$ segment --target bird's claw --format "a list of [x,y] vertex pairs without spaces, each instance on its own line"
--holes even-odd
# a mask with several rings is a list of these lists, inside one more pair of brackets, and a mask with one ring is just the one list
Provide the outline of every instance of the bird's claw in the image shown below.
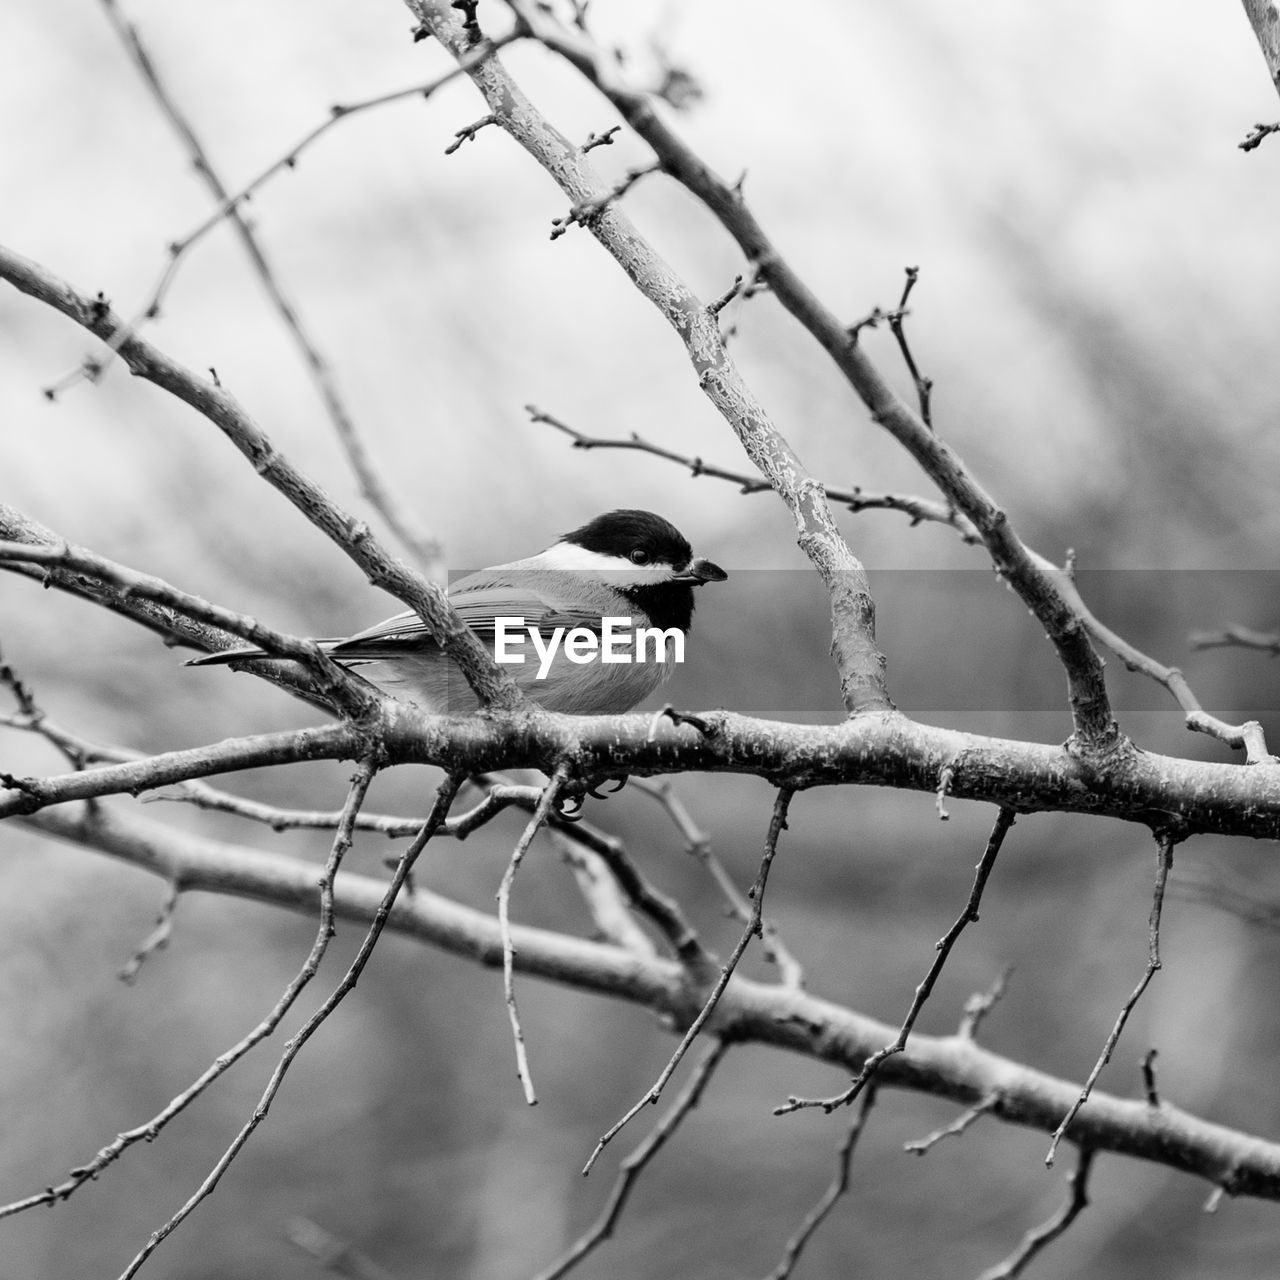
[[[618,792],[625,786],[628,779],[626,775],[615,775],[591,781],[580,780],[568,784],[558,800],[556,812],[562,821],[575,822],[580,820],[587,796],[601,800]],[[601,790],[608,782],[614,784],[609,790]]]
[[[586,789],[586,793],[596,799],[604,799],[621,791],[627,783],[628,778],[625,774],[605,779],[600,782],[590,784]],[[602,791],[598,788],[611,781],[614,785],[610,791]]]

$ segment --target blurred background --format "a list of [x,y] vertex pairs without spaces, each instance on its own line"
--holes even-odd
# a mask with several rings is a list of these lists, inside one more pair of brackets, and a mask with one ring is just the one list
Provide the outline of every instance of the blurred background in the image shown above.
[[[1280,741],[1276,667],[1257,654],[1187,652],[1189,630],[1231,622],[1275,626],[1277,534],[1280,140],[1244,156],[1235,144],[1279,108],[1239,5],[1089,0],[1067,7],[818,0],[797,17],[755,0],[598,4],[591,16],[643,80],[680,67],[703,91],[675,123],[697,151],[744,190],[783,253],[848,321],[897,302],[906,265],[921,267],[908,333],[935,390],[934,420],[1036,549],[1059,560],[1074,547],[1098,613],[1131,640],[1184,668],[1207,708],[1230,719],[1256,714]],[[496,129],[444,156],[456,131],[484,113],[474,89],[459,84],[344,120],[247,207],[284,287],[311,325],[373,454],[459,570],[515,557],[615,505],[659,509],[733,576],[703,593],[688,662],[666,693],[674,702],[821,721],[840,715],[823,594],[805,567],[783,506],[636,454],[583,453],[523,411],[531,403],[591,434],[645,438],[732,468],[750,465],[699,392],[678,342],[582,228],[548,239],[567,201]],[[521,1103],[497,974],[390,937],[359,987],[300,1057],[262,1131],[145,1275],[314,1277],[320,1265],[287,1239],[293,1219],[315,1222],[398,1277],[531,1277],[595,1217],[637,1125],[584,1182],[578,1171],[598,1136],[654,1079],[673,1043],[646,1013],[526,980],[519,985],[540,1107]],[[314,921],[231,899],[183,898],[172,943],[127,987],[115,975],[151,927],[165,887],[141,872],[7,825],[0,835],[0,1202],[33,1193],[157,1110],[264,1015],[307,952]],[[69,322],[7,288],[0,290],[0,496],[70,539],[296,634],[342,634],[396,611],[196,414],[118,367],[47,402],[40,390],[99,349]],[[201,223],[211,201],[95,0],[14,0],[5,6],[0,158],[7,243],[129,315],[144,304],[172,242]],[[1021,820],[919,1026],[950,1032],[965,998],[1012,964],[1011,988],[983,1033],[990,1047],[1059,1076],[1083,1079],[1143,965],[1154,851],[1143,831],[1116,823],[1045,815]],[[993,813],[958,802],[944,825],[927,795],[826,791],[800,795],[770,885],[770,909],[818,993],[896,1024],[964,897]],[[125,9],[229,186],[239,186],[290,149],[330,108],[430,80],[450,65],[395,2],[130,0]],[[834,1092],[845,1076],[762,1048],[731,1053],[707,1097],[637,1190],[616,1237],[576,1272],[583,1277],[763,1275],[830,1177],[843,1122],[769,1113],[788,1093]],[[1280,902],[1274,846],[1200,838],[1177,851],[1182,886],[1165,910],[1164,961],[1100,1086],[1135,1096],[1141,1053],[1157,1045],[1163,1095],[1204,1117],[1275,1138],[1278,936],[1204,903],[1192,877]],[[795,1274],[944,1277],[978,1273],[1060,1203],[1064,1171],[1044,1172],[1045,1137],[986,1122],[916,1160],[901,1147],[956,1116],[952,1105],[897,1092],[882,1095],[840,1204]],[[875,512],[842,521],[872,573],[893,694],[911,714],[974,731],[1059,741],[1070,732],[1061,680],[1039,628],[952,532]],[[162,750],[314,721],[314,712],[241,674],[183,669],[180,654],[106,613],[0,573],[0,646],[51,716],[90,737],[137,749]],[[195,370],[212,367],[282,450],[349,508],[370,517],[313,387],[230,229],[222,226],[187,257],[150,337]],[[0,1279],[114,1275],[189,1194],[251,1111],[279,1051],[271,1041],[167,1130],[61,1206],[0,1222]],[[1254,1277],[1273,1272],[1280,1225],[1273,1205],[1243,1202],[1200,1214],[1209,1187],[1162,1169],[1105,1157],[1095,1165],[1092,1208],[1033,1270],[1050,1277]],[[812,471],[832,484],[933,494],[813,345],[765,294],[728,312],[743,373]],[[627,196],[626,209],[704,299],[722,295],[743,264],[723,231],[674,184],[652,176]],[[590,810],[726,951],[736,931],[656,805],[632,789]],[[754,779],[686,778],[679,789],[744,887],[754,875],[772,798]],[[553,123],[577,140],[617,123],[610,107],[549,54],[517,46],[502,57]],[[511,817],[459,847],[433,847],[421,873],[432,886],[487,909],[518,827]],[[1185,732],[1170,699],[1111,664],[1123,727],[1146,748],[1228,760],[1226,748]],[[579,932],[590,928],[565,867],[540,843],[517,881],[516,918]],[[317,766],[227,779],[237,793],[286,805],[336,808],[349,769]],[[328,841],[154,803],[150,818],[319,861]],[[377,783],[374,808],[422,813],[433,775],[403,768]],[[5,729],[0,769],[57,770],[52,753]],[[593,156],[613,178],[648,157],[626,134]],[[327,990],[359,939],[344,927],[316,986]],[[374,875],[393,845],[366,837],[350,863]],[[862,339],[909,392],[887,332]],[[480,21],[500,30],[506,11],[484,0]]]

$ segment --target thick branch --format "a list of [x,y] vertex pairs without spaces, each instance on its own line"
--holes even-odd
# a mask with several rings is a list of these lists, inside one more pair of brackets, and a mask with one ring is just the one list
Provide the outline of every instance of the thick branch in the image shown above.
[[[318,686],[325,699],[355,717],[374,709],[379,698],[370,687],[328,657],[314,641],[301,639],[270,629],[250,617],[217,606],[181,590],[159,578],[139,572],[62,540],[55,543],[34,543],[21,539],[13,541],[0,541],[0,570],[13,563],[42,567],[45,572],[59,571],[64,575],[88,580],[96,589],[115,588],[121,599],[136,597],[153,602],[170,613],[201,621],[265,648],[275,656],[295,659],[315,673]],[[0,523],[4,522],[6,508],[0,503]]]
[[23,292],[52,307],[116,348],[130,370],[190,405],[222,431],[262,476],[361,567],[372,583],[393,594],[416,611],[458,666],[483,704],[508,710],[520,705],[521,697],[512,680],[495,665],[487,650],[454,611],[443,591],[385,550],[366,525],[343,511],[321,487],[297,470],[277,449],[237,401],[219,384],[199,378],[129,329],[100,296],[93,299],[38,265],[0,245],[0,276]]
[[[184,885],[187,890],[205,889],[314,913],[319,895],[315,865],[300,859],[229,845],[172,830],[112,806],[38,813],[23,823],[63,840],[97,849]],[[1156,1110],[1143,1099],[1123,1100],[1096,1091],[1074,1122],[1067,1138],[1082,1146],[1142,1158],[1206,1178],[1232,1194],[1280,1200],[1280,1146],[1197,1118],[1165,1102]],[[968,1105],[996,1095],[991,1116],[1049,1133],[1078,1095],[1079,1087],[984,1049],[964,1035],[937,1037],[914,1034],[903,1053],[883,1063],[877,1083],[937,1095]],[[709,1034],[779,1047],[855,1071],[896,1029],[798,990],[734,976],[706,1027]],[[517,971],[641,1005],[666,1015],[679,1028],[696,1014],[703,995],[677,963],[536,928],[512,925]],[[497,919],[420,888],[396,901],[386,927],[491,967],[502,965],[502,943]],[[341,918],[366,921],[375,917],[386,885],[369,877],[339,873],[335,885],[335,909]]]
[[657,156],[667,172],[707,206],[734,239],[778,299],[824,348],[879,424],[886,428],[908,451],[953,504],[973,523],[986,545],[994,565],[1037,617],[1057,650],[1068,679],[1074,723],[1082,743],[1089,748],[1108,748],[1117,737],[1099,660],[1078,617],[1062,595],[1055,579],[1038,565],[1013,530],[1007,516],[973,478],[960,459],[893,390],[840,321],[819,300],[780,255],[744,201],[740,188],[725,183],[660,119],[648,94],[626,87],[616,66],[588,37],[568,29],[528,0],[507,0],[538,40],[561,54],[595,84]]
[[353,759],[370,751],[370,743],[361,731],[346,722],[229,740],[192,749],[177,751],[47,778],[15,778],[0,774],[0,819],[84,799],[124,793],[137,794],[190,779],[239,770],[321,759]]
[[[378,733],[387,764],[428,764],[469,774],[554,765],[557,760],[572,759],[584,776],[666,774],[693,770],[749,774],[797,789],[836,784],[882,785],[934,794],[945,770],[950,798],[987,801],[1018,813],[1050,811],[1103,815],[1160,829],[1176,827],[1182,836],[1202,832],[1280,839],[1280,769],[1177,759],[1127,748],[1099,760],[1058,746],[987,737],[919,724],[893,711],[824,726],[789,724],[716,711],[699,717],[716,728],[711,736],[690,725],[654,724],[649,716],[580,717],[542,713],[535,716],[445,718],[390,700],[381,705]],[[229,770],[311,759],[349,759],[363,752],[361,733],[349,725],[334,725],[268,736],[45,779],[11,779],[0,795],[0,818],[69,801],[163,785]]]
[[[850,714],[891,706],[884,678],[884,660],[874,641],[874,605],[865,571],[838,531],[820,484],[809,473],[744,382],[723,344],[716,313],[703,304],[635,228],[612,197],[616,189],[601,180],[590,159],[547,121],[513,81],[497,57],[468,69],[495,119],[555,180],[575,207],[594,210],[585,221],[591,233],[626,272],[641,293],[658,308],[683,341],[701,388],[733,429],[748,456],[783,499],[795,520],[799,544],[821,574],[831,601],[833,629],[832,652],[839,673],[845,706]],[[471,47],[459,16],[447,0],[406,0],[411,10],[456,58],[465,60]]]
[[1268,73],[1276,90],[1280,94],[1280,13],[1274,0],[1243,0],[1243,5],[1266,62]]

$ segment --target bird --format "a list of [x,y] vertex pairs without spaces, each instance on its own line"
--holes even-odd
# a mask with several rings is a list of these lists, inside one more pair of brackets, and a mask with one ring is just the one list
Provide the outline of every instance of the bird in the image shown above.
[[[695,586],[727,580],[727,572],[711,561],[695,556],[688,541],[671,522],[648,510],[620,509],[599,515],[534,555],[479,570],[448,586],[450,603],[530,699],[550,711],[582,715],[620,714],[630,710],[668,679],[683,656],[684,640],[691,627]],[[358,673],[393,697],[437,714],[466,715],[478,709],[480,702],[416,613],[408,610],[346,638],[316,641],[328,654],[344,665],[375,668]],[[260,648],[235,648],[193,658],[185,665],[200,666],[269,658]]]

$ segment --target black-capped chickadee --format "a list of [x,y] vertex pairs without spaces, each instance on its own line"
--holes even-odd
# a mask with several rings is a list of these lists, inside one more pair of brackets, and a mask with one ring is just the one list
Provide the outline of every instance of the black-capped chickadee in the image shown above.
[[[695,585],[726,580],[726,572],[710,561],[694,557],[689,543],[670,522],[649,511],[626,509],[602,514],[532,557],[482,569],[451,584],[449,601],[531,700],[552,711],[589,715],[625,713],[654,691],[683,659],[683,646],[693,618]],[[415,612],[403,612],[349,638],[319,641],[331,656],[349,665],[378,664],[369,679],[388,693],[436,713],[467,714],[479,707],[477,699]],[[269,657],[262,649],[241,648],[194,658],[188,665],[218,664]]]

